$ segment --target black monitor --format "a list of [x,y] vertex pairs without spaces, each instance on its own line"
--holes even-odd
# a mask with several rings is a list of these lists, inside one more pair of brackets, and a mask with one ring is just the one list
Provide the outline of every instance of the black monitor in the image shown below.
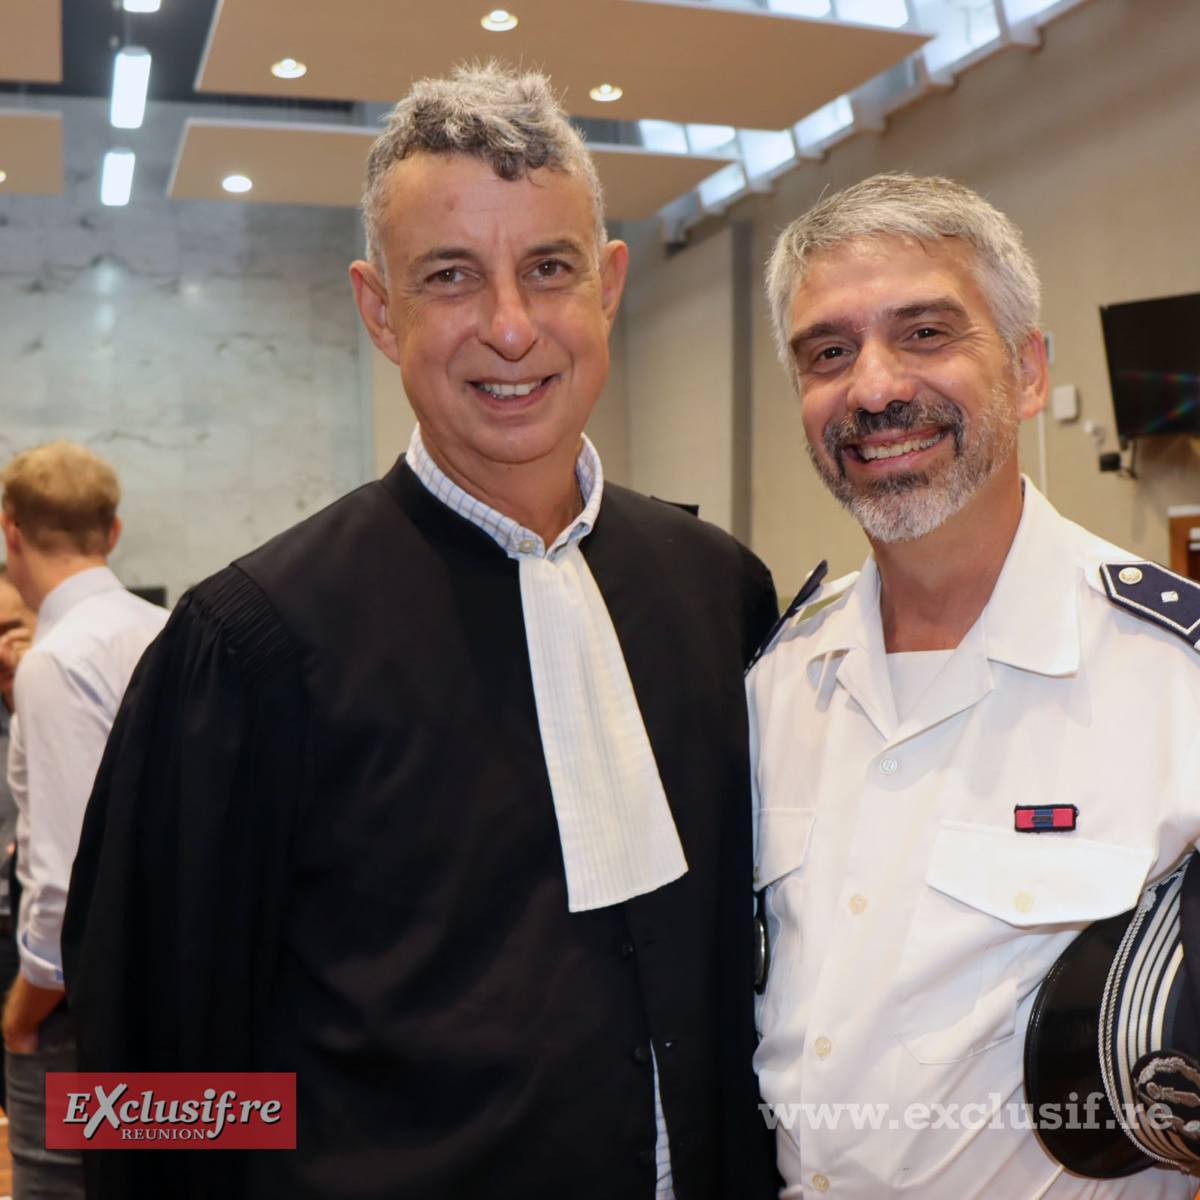
[[1105,306],[1100,310],[1118,434],[1129,440],[1149,435],[1200,432],[1200,292],[1185,295]]

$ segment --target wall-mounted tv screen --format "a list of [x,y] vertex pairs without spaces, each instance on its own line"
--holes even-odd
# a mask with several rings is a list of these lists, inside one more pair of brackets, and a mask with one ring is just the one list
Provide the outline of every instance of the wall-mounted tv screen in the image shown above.
[[1118,433],[1129,439],[1150,435],[1200,432],[1200,292],[1186,295],[1105,306],[1100,309]]

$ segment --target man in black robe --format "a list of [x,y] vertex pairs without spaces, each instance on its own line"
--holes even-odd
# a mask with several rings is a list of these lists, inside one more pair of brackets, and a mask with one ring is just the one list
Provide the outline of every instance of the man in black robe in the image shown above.
[[776,613],[769,572],[735,540],[675,508],[603,482],[599,461],[581,431],[607,375],[607,339],[624,283],[627,249],[606,239],[594,166],[540,77],[479,68],[415,85],[371,153],[364,207],[370,260],[351,267],[357,303],[375,345],[399,366],[420,425],[407,455],[390,471],[191,590],[142,664],[119,716],[87,814],[62,940],[83,1070],[295,1071],[298,1097],[297,1150],[200,1154],[183,1150],[89,1152],[89,1195],[98,1200],[182,1197],[368,1200],[663,1200],[773,1196],[774,1172],[750,1063],[753,1049],[748,766],[742,668]]

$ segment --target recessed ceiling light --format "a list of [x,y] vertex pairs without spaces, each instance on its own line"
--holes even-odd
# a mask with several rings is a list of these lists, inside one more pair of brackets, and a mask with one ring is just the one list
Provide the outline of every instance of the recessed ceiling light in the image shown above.
[[500,32],[510,30],[517,26],[519,20],[514,14],[502,9],[497,9],[490,12],[481,19],[481,24],[485,30]]
[[138,129],[143,123],[151,65],[151,54],[142,47],[130,46],[124,48],[115,56],[113,91],[111,105],[111,123],[115,128]]
[[161,0],[123,0],[123,7],[125,11],[137,13],[150,13],[159,11],[161,4]]
[[233,174],[226,177],[222,182],[222,187],[227,191],[233,193],[245,193],[252,189],[252,181],[246,176],[239,174]]
[[0,183],[3,183],[7,178],[7,174],[4,170],[0,170]]
[[107,206],[123,206],[129,202],[135,166],[135,154],[127,149],[117,149],[108,152],[104,157],[101,184],[101,202]]
[[302,77],[307,71],[306,65],[292,58],[285,58],[271,65],[271,73],[277,77],[284,79],[294,79]]
[[604,83],[591,89],[589,94],[592,99],[601,102],[610,102],[620,99],[623,94],[623,90],[619,87],[608,83]]

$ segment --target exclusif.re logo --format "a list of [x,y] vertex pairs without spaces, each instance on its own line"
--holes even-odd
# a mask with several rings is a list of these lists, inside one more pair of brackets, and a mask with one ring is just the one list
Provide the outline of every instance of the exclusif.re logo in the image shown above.
[[119,1149],[162,1147],[208,1149],[296,1149],[296,1081],[294,1073],[141,1073],[97,1072],[46,1074],[46,1147],[53,1149]]

